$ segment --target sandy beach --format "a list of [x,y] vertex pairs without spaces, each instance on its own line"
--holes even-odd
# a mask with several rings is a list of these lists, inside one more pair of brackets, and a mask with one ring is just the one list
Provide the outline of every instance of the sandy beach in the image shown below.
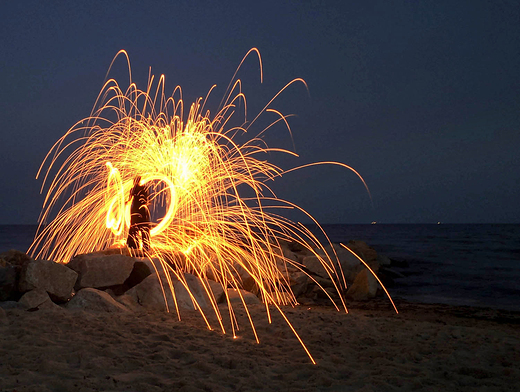
[[111,313],[55,308],[30,312],[18,309],[7,309],[0,314],[0,380],[1,391],[228,391],[370,391],[415,390],[518,391],[520,356],[520,314],[496,310],[398,302],[399,314],[394,313],[388,301],[376,299],[362,303],[350,303],[349,314],[340,313],[329,307],[299,307],[283,309],[318,363],[313,365],[290,329],[279,315],[273,314],[273,324],[268,323],[263,305],[252,305],[250,309],[261,343],[256,343],[244,312],[237,308],[237,316],[242,327],[235,340],[230,333],[223,335],[220,330],[209,331],[196,311],[181,311],[182,322],[172,313],[144,311]]

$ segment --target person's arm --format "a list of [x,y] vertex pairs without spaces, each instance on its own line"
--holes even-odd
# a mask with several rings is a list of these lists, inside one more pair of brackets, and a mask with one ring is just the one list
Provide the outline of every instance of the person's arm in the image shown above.
[[129,198],[127,202],[125,203],[129,203],[131,202],[134,195],[134,188],[136,187],[132,187],[132,189],[130,191]]

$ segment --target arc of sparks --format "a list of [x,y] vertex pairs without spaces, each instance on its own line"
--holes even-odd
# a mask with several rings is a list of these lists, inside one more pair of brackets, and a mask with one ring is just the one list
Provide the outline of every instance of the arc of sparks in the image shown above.
[[[324,290],[336,309],[347,311],[343,295],[346,288],[346,281],[335,251],[329,253],[308,228],[271,212],[270,208],[299,208],[292,203],[277,198],[266,183],[295,169],[283,170],[262,157],[271,152],[284,153],[296,156],[294,152],[277,148],[269,148],[260,135],[280,124],[292,135],[287,116],[270,106],[281,93],[296,82],[307,83],[298,78],[286,84],[250,122],[246,121],[246,102],[241,80],[235,78],[246,57],[252,54],[257,54],[263,81],[262,61],[258,49],[253,48],[245,56],[236,71],[215,114],[211,116],[206,107],[213,85],[204,99],[200,98],[191,105],[185,118],[181,87],[177,86],[171,96],[166,96],[164,75],[156,83],[150,69],[149,80],[145,90],[139,90],[132,81],[129,57],[126,51],[120,51],[110,65],[106,80],[89,117],[77,123],[58,140],[47,154],[37,174],[44,174],[42,189],[47,188],[37,234],[28,252],[36,258],[44,258],[66,263],[77,254],[103,250],[115,243],[124,243],[130,224],[130,205],[126,200],[136,174],[142,176],[142,183],[157,186],[151,207],[162,206],[164,215],[151,231],[151,251],[147,255],[153,263],[157,275],[164,274],[175,304],[175,310],[180,318],[173,282],[177,279],[189,291],[184,273],[191,273],[200,278],[223,333],[225,333],[221,312],[211,291],[209,281],[213,280],[222,286],[226,297],[233,336],[239,325],[226,289],[242,289],[242,280],[237,271],[245,271],[252,279],[264,304],[269,322],[271,305],[281,314],[313,363],[313,357],[283,311],[283,306],[294,306],[298,303],[283,272],[289,264],[305,273],[302,266],[284,255],[282,241],[294,241],[317,257],[333,283],[339,299],[335,299]],[[113,79],[107,79],[116,58],[121,55],[126,58],[130,77],[128,88],[124,89]],[[277,119],[243,144],[237,141],[236,135],[250,134],[261,113],[274,113]],[[243,297],[239,294],[255,337],[259,339],[253,321]],[[191,292],[190,297],[211,330],[209,320]],[[359,173],[349,166],[332,162],[351,170],[360,178],[370,195],[367,185]],[[160,280],[167,309],[166,289]],[[309,213],[299,209],[316,223]],[[309,276],[321,288],[317,281]]]

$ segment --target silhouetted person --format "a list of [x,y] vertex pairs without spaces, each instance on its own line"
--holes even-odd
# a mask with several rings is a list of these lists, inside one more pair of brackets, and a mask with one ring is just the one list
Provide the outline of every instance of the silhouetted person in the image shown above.
[[138,249],[139,245],[138,234],[141,233],[143,248],[146,251],[150,249],[150,215],[148,207],[148,198],[149,196],[147,187],[140,184],[141,176],[136,176],[134,180],[134,185],[130,192],[131,208],[131,219],[128,237],[127,240],[127,245],[129,248]]

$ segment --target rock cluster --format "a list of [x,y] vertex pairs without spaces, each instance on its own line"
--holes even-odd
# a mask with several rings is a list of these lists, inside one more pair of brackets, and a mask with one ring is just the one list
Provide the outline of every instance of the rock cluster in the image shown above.
[[[351,252],[338,244],[327,245],[324,250],[318,250],[314,254],[294,243],[283,244],[284,257],[289,260],[296,260],[295,266],[288,266],[288,277],[294,294],[299,303],[303,304],[328,303],[329,297],[336,300],[340,294],[349,299],[361,301],[382,295],[382,288],[373,275],[366,267],[352,252],[361,258],[370,268],[376,274],[391,263],[390,258],[380,255],[363,241],[350,241],[347,245]],[[335,271],[332,275],[327,272],[319,258],[325,258],[327,253],[333,261]],[[339,294],[334,287],[333,278],[347,283],[347,291]]]
[[[112,251],[78,255],[67,264],[59,264],[49,260],[34,260],[23,252],[13,250],[0,254],[0,308],[16,307],[31,310],[56,308],[95,310],[114,312],[126,312],[143,308],[154,310],[176,309],[176,307],[190,309],[207,309],[217,304],[229,301],[232,306],[243,301],[248,304],[260,303],[260,293],[253,278],[244,269],[236,268],[243,286],[240,290],[225,288],[219,283],[211,280],[203,281],[194,275],[186,273],[173,279],[174,294],[170,292],[168,281],[162,272],[159,280],[151,261]],[[319,259],[325,256],[324,250],[312,252],[294,243],[283,243],[281,249],[283,253],[278,256],[277,266],[282,276],[289,284],[298,302],[305,305],[325,303],[342,295],[354,300],[366,300],[382,294],[381,286],[362,262],[348,250],[336,244],[324,249],[334,260],[335,274],[328,274]],[[364,261],[376,275],[390,264],[390,259],[379,255],[363,241],[352,241],[347,246]],[[346,282],[349,290],[338,294],[331,276]]]

